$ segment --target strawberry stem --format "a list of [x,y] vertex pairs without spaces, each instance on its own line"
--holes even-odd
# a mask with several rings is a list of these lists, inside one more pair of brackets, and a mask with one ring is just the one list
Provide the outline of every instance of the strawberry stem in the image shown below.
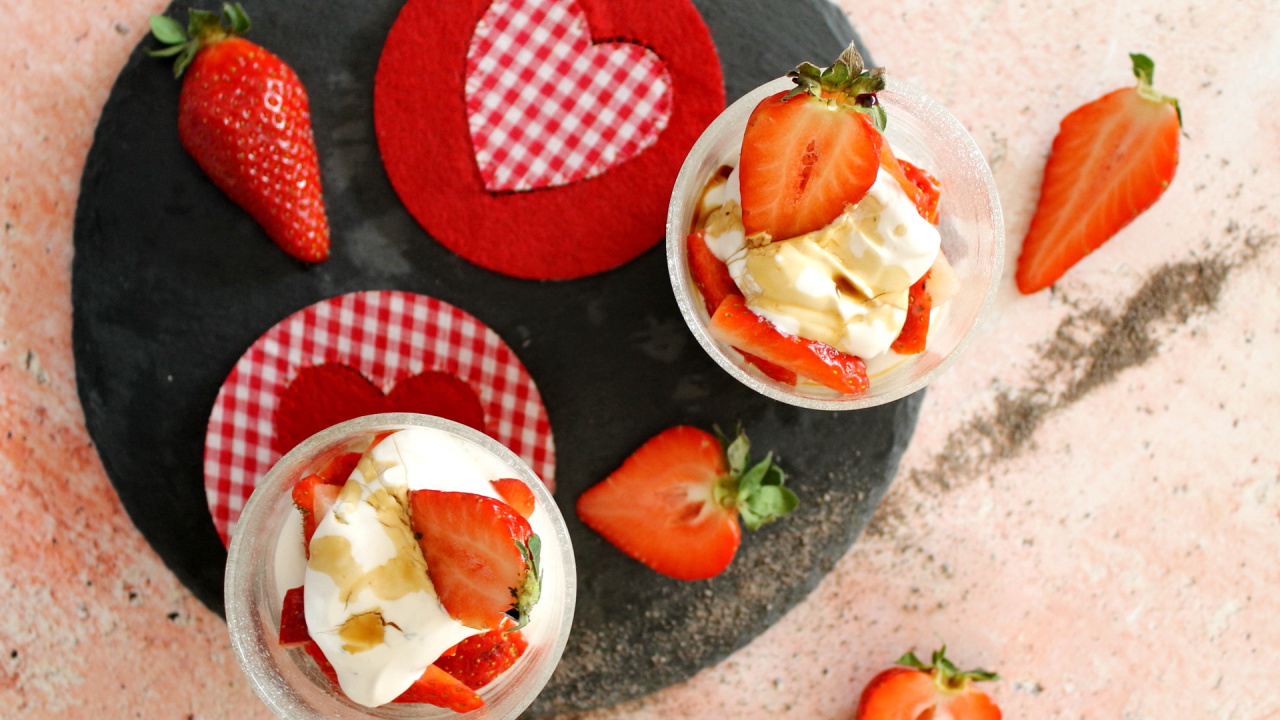
[[801,63],[798,67],[787,75],[798,85],[783,97],[783,102],[803,93],[827,101],[834,106],[868,114],[878,131],[883,131],[887,124],[887,116],[874,95],[885,87],[885,68],[864,69],[864,61],[854,44],[850,44],[829,68],[820,68],[808,62]]
[[999,677],[996,673],[980,669],[961,671],[945,656],[946,648],[945,644],[932,654],[931,665],[926,665],[916,657],[913,652],[908,652],[896,661],[896,664],[907,666],[930,674],[939,689],[948,693],[963,692],[971,682],[999,681]]
[[149,50],[148,54],[153,57],[176,57],[174,65],[174,77],[180,77],[202,47],[242,34],[250,28],[250,20],[239,3],[222,3],[223,22],[215,12],[197,9],[188,9],[188,23],[185,29],[176,19],[162,15],[151,15],[149,21],[153,36],[162,43],[169,46],[156,50]]
[[792,512],[798,505],[798,498],[793,491],[785,486],[785,472],[773,462],[771,453],[758,463],[748,469],[749,459],[749,442],[739,423],[735,430],[735,436],[730,440],[717,425],[714,429],[723,446],[729,472],[716,482],[713,492],[715,502],[725,508],[737,510],[747,528],[754,530]]
[[1139,80],[1137,91],[1140,96],[1148,100],[1159,103],[1170,103],[1176,111],[1180,129],[1182,126],[1182,116],[1180,106],[1177,99],[1159,92],[1154,87],[1154,62],[1149,56],[1139,53],[1130,53],[1134,76]]

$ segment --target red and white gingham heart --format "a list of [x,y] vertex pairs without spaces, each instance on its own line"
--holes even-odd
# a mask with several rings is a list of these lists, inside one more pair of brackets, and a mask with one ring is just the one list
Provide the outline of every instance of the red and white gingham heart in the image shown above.
[[402,379],[430,370],[446,371],[470,384],[481,401],[489,433],[527,462],[550,488],[554,489],[554,444],[548,418],[536,387],[520,361],[498,335],[474,317],[446,303],[425,296],[395,291],[356,292],[322,301],[289,316],[259,338],[239,360],[219,391],[207,428],[204,461],[206,495],[214,523],[224,542],[232,536],[237,519],[255,484],[280,457],[272,448],[274,413],[282,391],[301,369],[332,361],[358,370],[385,393]]
[[672,81],[665,62],[647,47],[627,42],[592,43],[586,17],[574,0],[494,0],[476,27],[467,55],[465,91],[469,127],[475,155],[485,187],[490,191],[519,191],[558,186],[597,176],[653,145],[670,120],[672,109]]

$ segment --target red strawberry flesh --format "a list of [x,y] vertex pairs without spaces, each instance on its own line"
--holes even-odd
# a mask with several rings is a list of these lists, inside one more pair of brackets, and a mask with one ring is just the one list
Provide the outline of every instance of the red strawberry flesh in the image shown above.
[[1040,198],[1019,256],[1016,278],[1019,290],[1028,295],[1054,283],[1069,269],[1154,204],[1172,181],[1178,163],[1181,126],[1177,102],[1150,89],[1150,74],[1139,73],[1139,56],[1133,56],[1140,86],[1116,90],[1071,112],[1063,119],[1046,164]]
[[424,703],[447,708],[459,713],[469,712],[484,706],[483,700],[469,687],[439,667],[433,664],[427,667],[421,677],[392,702],[397,703]]
[[855,394],[867,390],[868,382],[865,363],[858,357],[841,352],[829,345],[781,332],[770,322],[749,309],[741,297],[729,296],[718,308],[709,325],[712,336],[719,341],[791,370],[798,374],[844,394]]
[[744,230],[748,236],[766,231],[774,240],[794,237],[823,228],[843,212],[848,205],[859,202],[874,182],[878,171],[882,137],[867,114],[832,108],[826,100],[802,93],[784,101],[785,91],[764,99],[752,113],[745,132],[739,168]]
[[438,666],[472,689],[480,689],[491,682],[512,666],[528,647],[528,642],[521,631],[511,631],[504,629],[498,629],[470,637],[458,644],[454,653],[435,662]]
[[579,497],[576,510],[583,522],[631,557],[664,574],[682,580],[705,579],[719,574],[732,560],[740,541],[741,531],[736,519],[737,511],[724,508],[714,502],[713,485],[728,472],[721,443],[714,435],[690,426],[679,426],[666,430],[645,443],[612,474]]
[[520,598],[528,580],[534,579],[520,545],[530,545],[534,535],[527,521],[504,502],[472,493],[418,490],[409,494],[410,518],[426,561],[431,581],[444,607],[454,619],[471,628],[490,630],[502,627],[509,610],[520,609]]

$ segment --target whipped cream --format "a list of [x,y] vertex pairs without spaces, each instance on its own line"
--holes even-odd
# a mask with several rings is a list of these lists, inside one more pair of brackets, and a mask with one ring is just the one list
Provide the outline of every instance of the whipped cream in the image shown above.
[[336,671],[341,689],[353,702],[372,707],[392,701],[417,680],[443,651],[480,631],[463,626],[448,615],[431,584],[421,550],[409,524],[408,491],[426,489],[467,492],[498,498],[490,480],[502,477],[519,477],[515,470],[477,446],[443,432],[425,428],[411,428],[392,433],[364,455],[312,537],[305,573],[304,607],[308,630]]
[[711,186],[703,197],[701,210],[707,215],[706,238],[710,250],[726,264],[749,308],[787,333],[826,343],[844,352],[867,359],[887,353],[905,323],[910,287],[933,266],[941,245],[939,231],[919,214],[914,204],[892,176],[881,170],[867,195],[822,229],[801,236],[756,243],[743,235],[738,174],[736,167],[724,183]]

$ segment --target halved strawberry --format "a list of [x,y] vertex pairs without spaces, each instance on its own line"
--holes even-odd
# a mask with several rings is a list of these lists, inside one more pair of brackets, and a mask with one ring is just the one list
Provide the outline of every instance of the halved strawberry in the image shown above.
[[932,223],[937,224],[937,207],[940,196],[940,185],[932,175],[911,164],[896,157],[887,141],[881,148],[880,169],[896,180],[899,186],[916,208],[920,216]]
[[[697,231],[689,236],[687,243],[687,253],[692,280],[702,296],[708,315],[712,315],[724,299],[730,295],[741,295],[724,262],[714,255],[706,244],[704,231]],[[762,358],[743,352],[744,359],[759,369],[768,377],[784,384],[795,385],[796,377],[794,372]]]
[[315,661],[319,669],[330,681],[336,685],[338,684],[338,679],[336,671],[319,646],[314,640],[308,640],[303,646],[304,651]]
[[526,520],[530,518],[535,508],[535,497],[529,487],[521,480],[517,478],[501,478],[490,482],[501,498]]
[[798,87],[766,98],[753,110],[745,130],[739,167],[743,222],[747,236],[765,232],[777,241],[821,229],[841,214],[847,206],[859,202],[873,184],[879,168],[884,111],[877,105],[873,94],[884,87],[883,70],[864,71],[861,57],[851,45],[830,68],[822,69],[805,62],[791,73]]
[[961,672],[945,658],[945,646],[933,654],[932,665],[926,666],[910,652],[897,661],[900,666],[888,669],[875,676],[861,694],[855,720],[917,720],[921,718],[948,718],[952,720],[1000,720],[1002,713],[988,695],[974,687],[973,682],[999,680],[996,674],[982,670]]
[[397,703],[424,703],[447,708],[459,713],[464,713],[484,706],[483,700],[468,686],[435,664],[428,666],[421,677],[392,702]]
[[741,292],[730,274],[726,265],[710,249],[706,243],[706,234],[704,230],[699,230],[690,234],[687,239],[687,256],[691,278],[703,299],[708,315],[713,314],[721,301],[729,295],[740,295]]
[[302,513],[303,519],[304,540],[309,552],[309,544],[318,525],[330,508],[336,501],[341,490],[341,484],[325,483],[319,474],[311,474],[297,482],[292,490],[292,498],[295,505]]
[[941,183],[937,178],[927,171],[905,160],[899,159],[897,161],[905,177],[920,191],[920,195],[914,198],[918,210],[923,218],[936,225],[938,221],[938,211],[941,193]]
[[299,586],[288,590],[285,595],[282,608],[279,635],[279,642],[282,647],[298,647],[304,645],[311,640],[305,617],[303,587]]
[[730,296],[723,301],[712,318],[709,328],[714,338],[738,349],[761,357],[842,393],[853,394],[867,390],[868,382],[865,363],[861,358],[841,352],[826,344],[781,332],[769,321],[750,310],[740,296]]
[[1064,272],[1102,244],[1149,207],[1161,196],[1174,177],[1177,165],[1181,118],[1177,100],[1156,91],[1152,86],[1154,63],[1143,54],[1130,54],[1138,86],[1114,91],[1073,111],[1063,119],[1046,164],[1039,202],[1022,246],[1016,273],[1018,289],[1028,295],[1054,283]]
[[508,505],[488,497],[470,493],[418,490],[409,493],[411,524],[418,537],[433,585],[450,616],[467,627],[489,630],[501,628],[510,610],[517,614],[518,628],[527,623],[530,610],[541,594],[537,560],[541,541],[532,531],[528,522]]
[[498,629],[467,638],[459,644],[452,655],[438,659],[435,664],[472,689],[478,689],[490,683],[499,675],[509,669],[528,647],[528,642],[521,631]]
[[891,345],[891,351],[901,354],[919,354],[925,350],[933,301],[928,286],[931,273],[927,272],[909,289],[909,303],[905,322],[898,336]]
[[329,460],[323,468],[316,473],[322,483],[341,486],[345,484],[361,459],[362,453],[350,452],[340,454]]
[[579,497],[576,510],[582,521],[628,555],[660,573],[683,581],[711,578],[724,570],[735,555],[741,539],[738,515],[751,530],[791,512],[797,504],[796,496],[784,486],[785,476],[769,457],[747,470],[749,445],[746,436],[740,432],[730,443],[695,427],[677,426],[657,434],[628,457],[618,469]]

